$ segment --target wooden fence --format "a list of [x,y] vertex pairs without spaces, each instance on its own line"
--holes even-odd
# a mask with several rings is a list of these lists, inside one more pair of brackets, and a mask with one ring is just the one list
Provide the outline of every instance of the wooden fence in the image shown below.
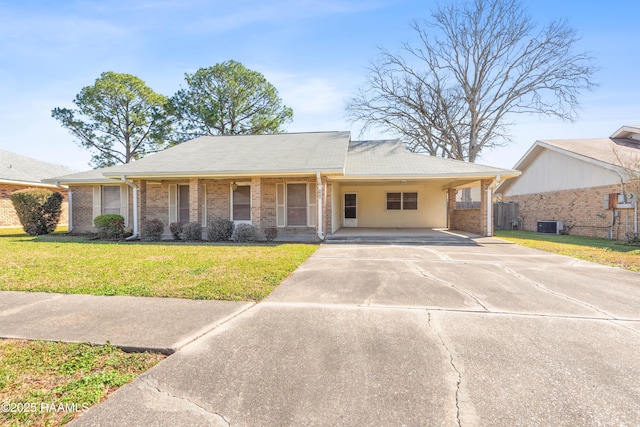
[[493,204],[493,209],[494,229],[499,230],[507,230],[520,229],[522,225],[519,216],[518,202],[498,202]]

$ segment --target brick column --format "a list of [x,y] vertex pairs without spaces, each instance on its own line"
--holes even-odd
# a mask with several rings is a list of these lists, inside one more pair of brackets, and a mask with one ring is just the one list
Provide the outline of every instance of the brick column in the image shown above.
[[202,204],[200,188],[200,179],[194,178],[189,180],[189,221],[194,222],[201,223],[202,213]]
[[454,219],[456,204],[456,198],[457,190],[449,187],[448,191],[447,214],[447,218],[448,222],[447,226],[449,230],[456,230],[456,225]]
[[251,181],[251,212],[252,224],[259,229],[260,236],[262,236],[263,229],[262,218],[262,182],[261,178],[257,177],[253,177]]

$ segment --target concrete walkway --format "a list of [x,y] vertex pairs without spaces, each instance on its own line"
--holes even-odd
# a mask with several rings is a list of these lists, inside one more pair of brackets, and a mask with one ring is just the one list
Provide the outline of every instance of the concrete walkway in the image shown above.
[[130,351],[143,351],[148,350],[171,354],[252,306],[254,303],[245,303],[214,301],[200,301],[166,298],[147,298],[115,296],[66,295],[62,294],[9,292],[0,292],[0,337],[71,342],[90,342],[100,344],[110,343]]
[[236,306],[220,317],[219,325],[159,364],[74,421],[75,426],[128,425],[218,425],[222,426],[321,425],[418,425],[469,426],[566,425],[577,426],[640,425],[640,274],[624,271],[524,248],[493,238],[461,239],[450,245],[324,245],[262,303],[250,307]]

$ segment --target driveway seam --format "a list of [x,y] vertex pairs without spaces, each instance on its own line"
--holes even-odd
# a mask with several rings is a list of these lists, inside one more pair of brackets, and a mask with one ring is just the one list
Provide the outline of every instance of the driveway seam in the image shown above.
[[258,304],[254,302],[244,304],[240,309],[221,319],[207,325],[198,331],[191,335],[174,344],[173,347],[173,352],[179,351],[181,349],[190,344],[214,330],[230,321],[244,313]]
[[358,303],[346,303],[342,304],[336,303],[293,302],[292,302],[264,301],[259,305],[268,306],[282,306],[294,308],[320,308],[346,310],[353,309],[374,309],[397,310],[426,310],[436,312],[487,315],[514,316],[529,317],[550,318],[612,322],[636,322],[640,323],[640,319],[635,319],[619,318],[613,319],[601,317],[537,313],[513,312],[489,310],[475,310],[447,308],[427,306],[405,306],[376,304]]

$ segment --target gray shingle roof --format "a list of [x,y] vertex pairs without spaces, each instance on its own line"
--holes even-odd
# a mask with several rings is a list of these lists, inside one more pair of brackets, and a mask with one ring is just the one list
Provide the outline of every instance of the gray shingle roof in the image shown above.
[[194,139],[129,164],[83,172],[57,178],[64,183],[101,182],[124,175],[129,178],[149,178],[230,175],[243,176],[275,174],[307,174],[316,172],[342,174],[347,178],[368,177],[388,178],[397,177],[467,177],[516,176],[520,172],[464,162],[433,157],[408,152],[403,143],[397,140],[375,141],[350,141],[350,132],[316,132],[267,135],[209,136]]
[[342,172],[350,136],[349,132],[318,132],[316,133],[297,133],[266,135],[204,136],[181,144],[127,165],[118,166],[105,172],[106,177],[124,172],[129,176],[144,175],[188,175],[286,173],[306,173],[318,171],[331,172]]
[[56,165],[31,158],[3,150],[0,150],[0,181],[10,181],[34,183],[40,184],[43,179],[65,174],[69,174],[72,170],[62,166]]
[[400,140],[383,140],[381,141],[352,141],[349,146],[345,171],[345,177],[393,177],[397,176],[410,177],[414,176],[427,177],[479,176],[490,176],[501,175],[505,177],[509,175],[517,176],[520,172],[472,163],[436,157],[409,152]]

